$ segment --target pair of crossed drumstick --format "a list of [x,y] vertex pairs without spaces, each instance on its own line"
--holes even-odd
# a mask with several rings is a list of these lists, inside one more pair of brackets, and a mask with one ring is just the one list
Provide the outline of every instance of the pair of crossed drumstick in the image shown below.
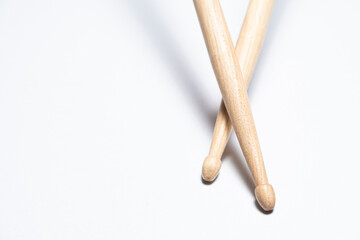
[[255,191],[255,195],[258,202],[264,210],[269,211],[273,209],[275,204],[275,193],[268,181],[261,151],[247,95],[247,88],[249,84],[261,49],[272,8],[274,0],[251,0],[246,15],[238,41],[235,49],[231,40],[229,32],[218,0],[194,0],[196,10],[206,44],[210,58],[223,98],[217,117],[209,155],[204,162],[202,172],[203,179],[207,181],[213,181],[217,176],[221,166],[221,158],[227,143],[233,126],[245,158],[254,180],[256,186]]

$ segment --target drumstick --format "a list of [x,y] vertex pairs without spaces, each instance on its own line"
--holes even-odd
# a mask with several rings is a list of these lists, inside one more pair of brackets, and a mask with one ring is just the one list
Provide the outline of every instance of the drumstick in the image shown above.
[[[235,52],[237,57],[243,74],[243,78],[248,88],[264,40],[267,26],[269,21],[274,0],[251,0],[249,4],[245,19],[236,45]],[[202,169],[202,176],[204,180],[210,182],[214,180],[218,174],[221,166],[221,158],[223,154],[231,133],[232,125],[224,104],[222,100],[218,113],[211,145],[209,155],[205,158]]]
[[211,61],[224,102],[246,160],[256,185],[255,192],[256,197],[260,205],[263,209],[268,211],[273,209],[275,204],[275,195],[272,187],[268,181],[258,139],[247,95],[245,82],[243,81],[238,62],[235,55],[235,50],[218,0],[194,0],[195,7]]

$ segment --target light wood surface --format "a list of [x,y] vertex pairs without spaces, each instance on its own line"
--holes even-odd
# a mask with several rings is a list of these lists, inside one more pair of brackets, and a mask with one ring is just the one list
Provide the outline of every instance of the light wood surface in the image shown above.
[[256,186],[255,193],[257,199],[259,203],[264,210],[273,210],[275,203],[275,195],[272,187],[268,182],[259,142],[248,99],[246,89],[246,85],[241,74],[239,65],[226,23],[218,0],[194,0],[196,10],[208,51],[209,55],[223,98],[224,103],[227,109],[237,137],[248,165],[251,172]]
[[[249,86],[264,39],[271,12],[275,0],[251,0],[249,4],[248,8],[236,46],[235,50],[240,66],[246,86]],[[204,161],[202,171],[202,176],[205,181],[212,182],[218,174],[221,166],[221,159],[230,136],[232,128],[232,124],[228,116],[228,113],[222,100],[218,113],[209,154]]]

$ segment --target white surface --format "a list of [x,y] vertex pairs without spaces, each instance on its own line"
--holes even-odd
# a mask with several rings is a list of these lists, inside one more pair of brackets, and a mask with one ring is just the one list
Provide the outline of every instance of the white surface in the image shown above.
[[[266,216],[255,204],[252,181],[234,135],[224,158],[220,176],[212,185],[202,184],[200,177],[202,162],[209,148],[220,95],[210,64],[192,1],[141,0],[105,1],[70,0],[58,1],[19,1],[1,0],[0,5],[0,239],[8,240],[17,239],[243,239],[359,239],[359,201],[360,71],[359,67],[360,45],[360,18],[358,1],[313,1],[277,0],[264,45],[249,92],[250,98],[270,182],[275,188],[277,199],[276,211]],[[233,39],[237,39],[248,2],[224,0],[222,4]]]

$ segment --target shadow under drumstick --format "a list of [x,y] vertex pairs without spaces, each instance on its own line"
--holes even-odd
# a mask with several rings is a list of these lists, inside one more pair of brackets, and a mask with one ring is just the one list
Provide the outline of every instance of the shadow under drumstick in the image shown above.
[[[161,16],[166,16],[161,12],[159,11],[156,2],[149,0],[136,0],[138,1],[129,0],[125,1],[133,12],[140,24],[146,32],[146,35],[156,48],[158,52],[173,73],[184,94],[194,103],[190,107],[196,107],[196,111],[202,116],[204,122],[212,129],[216,115],[216,109],[209,106],[208,102],[196,79],[195,73],[189,63],[192,59],[188,56],[185,56],[181,50],[181,46],[178,42],[177,37],[172,35],[171,26],[167,25],[167,19]],[[196,14],[194,10],[191,14]]]

